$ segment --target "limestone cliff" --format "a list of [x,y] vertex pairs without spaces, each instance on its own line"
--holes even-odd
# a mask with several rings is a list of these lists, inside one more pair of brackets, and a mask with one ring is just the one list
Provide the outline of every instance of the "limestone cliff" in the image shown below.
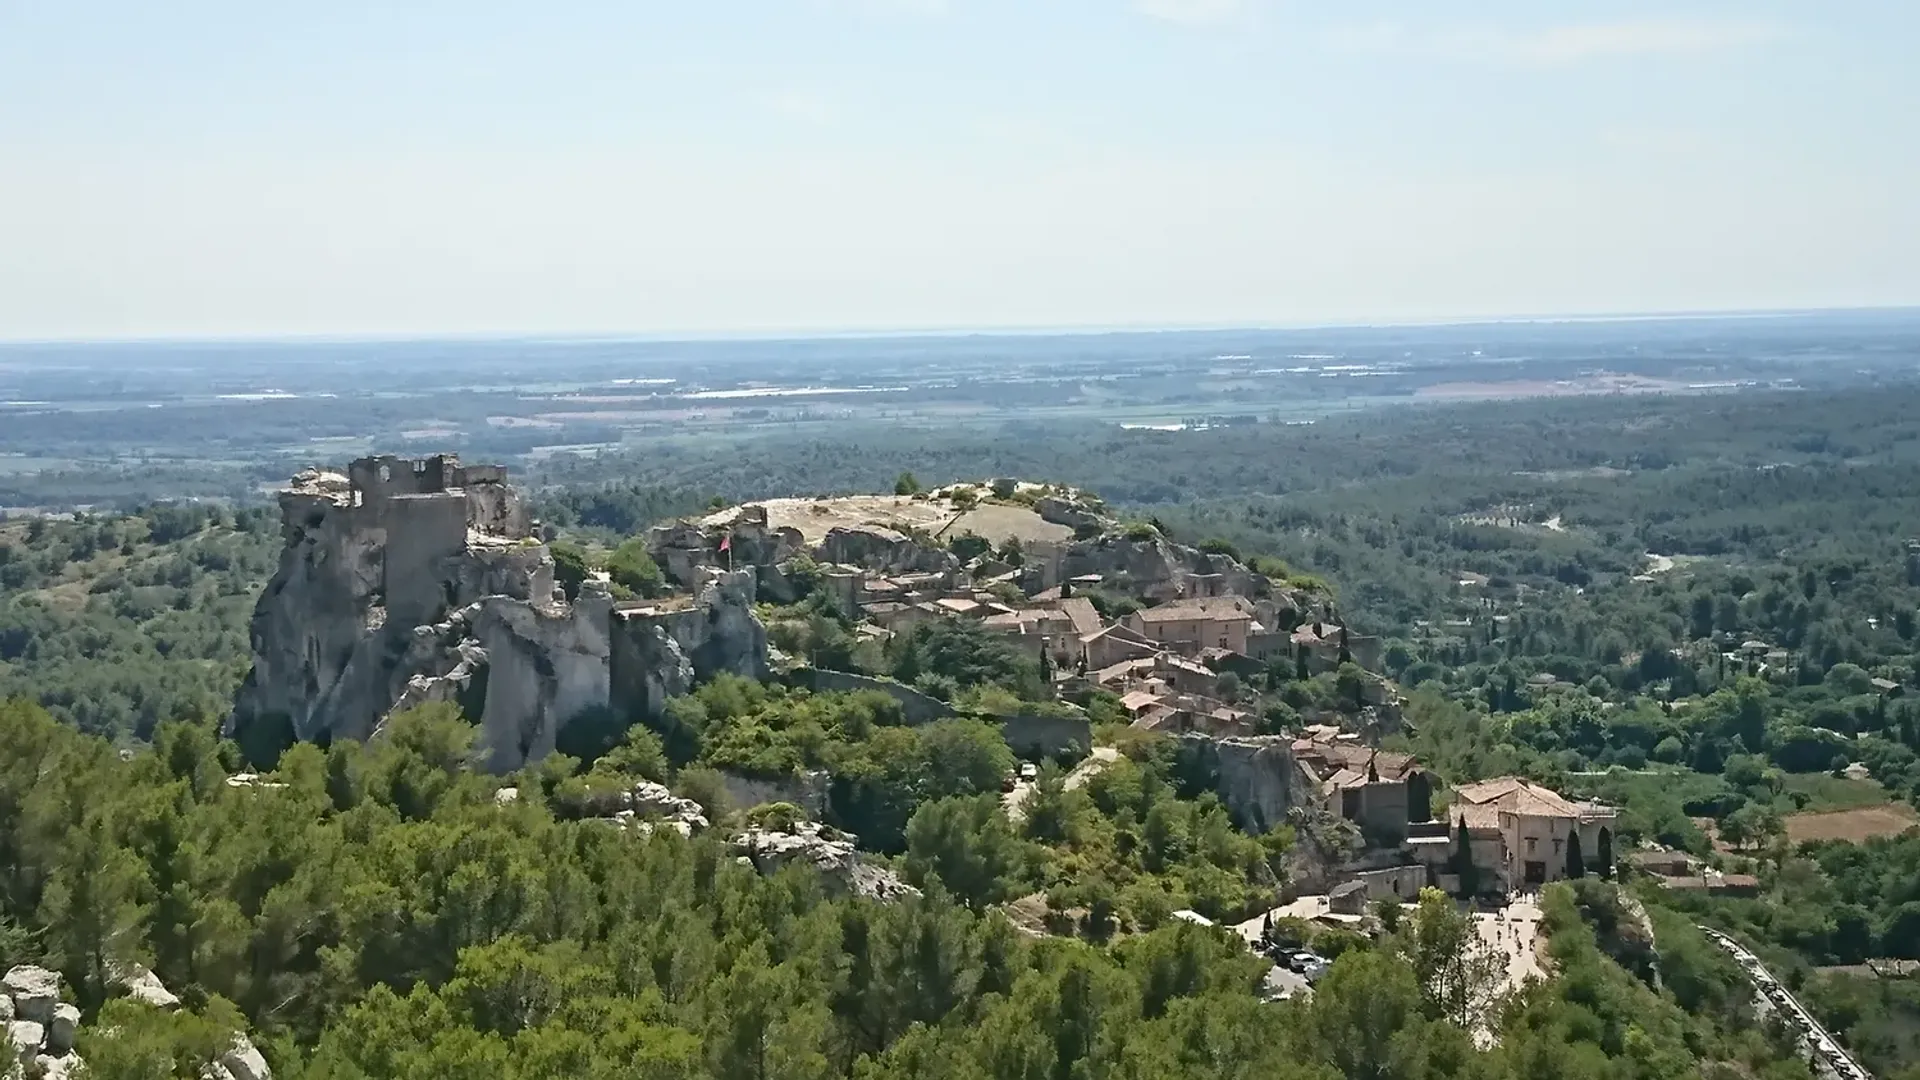
[[685,692],[695,680],[722,671],[761,676],[766,668],[765,631],[753,614],[753,573],[709,573],[698,596],[660,603],[616,603],[603,584],[589,581],[571,603],[555,588],[553,560],[502,470],[442,456],[418,461],[377,457],[354,462],[346,474],[306,470],[280,495],[285,545],[277,571],[259,600],[252,623],[253,664],[228,721],[228,732],[268,748],[278,741],[373,737],[395,710],[430,701],[456,701],[482,728],[480,743],[490,767],[506,771],[549,752],[565,723],[586,710],[609,707],[636,718],[658,713],[669,694]]
[[1289,736],[1264,736],[1215,739],[1200,735],[1182,736],[1182,749],[1198,756],[1198,765],[1214,775],[1218,797],[1236,822],[1250,832],[1265,833],[1287,822],[1288,811],[1296,805],[1297,770]]

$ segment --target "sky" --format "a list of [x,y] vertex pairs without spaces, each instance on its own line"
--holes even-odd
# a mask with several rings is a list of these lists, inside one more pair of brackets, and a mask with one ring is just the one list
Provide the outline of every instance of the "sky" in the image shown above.
[[173,0],[0,0],[0,338],[754,333],[863,330],[1301,325],[1527,315],[1911,305],[1920,300],[1920,4],[1909,0],[1618,0],[545,0]]

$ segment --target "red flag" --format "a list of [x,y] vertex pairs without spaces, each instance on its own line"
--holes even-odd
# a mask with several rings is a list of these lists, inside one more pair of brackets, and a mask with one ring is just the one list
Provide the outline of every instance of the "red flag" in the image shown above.
[[731,544],[731,534],[729,533],[723,537],[718,549],[721,552],[729,552]]

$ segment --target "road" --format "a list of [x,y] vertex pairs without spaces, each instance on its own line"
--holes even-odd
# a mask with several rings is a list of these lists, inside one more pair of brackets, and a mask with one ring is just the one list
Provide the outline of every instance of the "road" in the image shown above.
[[[1119,752],[1114,747],[1093,747],[1088,757],[1079,762],[1066,776],[1064,785],[1067,790],[1073,790],[1082,786],[1120,757]],[[1022,781],[1003,795],[1003,806],[1009,819],[1018,822],[1024,818],[1024,805],[1033,787],[1033,783]]]
[[1851,1058],[1837,1040],[1820,1025],[1790,991],[1769,972],[1757,957],[1733,939],[1718,931],[1702,926],[1702,932],[1734,957],[1758,992],[1763,1009],[1777,1013],[1797,1031],[1810,1053],[1812,1063],[1817,1073],[1827,1080],[1871,1080],[1870,1075]]

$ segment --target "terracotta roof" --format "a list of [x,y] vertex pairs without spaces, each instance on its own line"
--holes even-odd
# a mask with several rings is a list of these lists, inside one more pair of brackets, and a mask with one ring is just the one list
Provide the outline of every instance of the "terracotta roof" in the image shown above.
[[1101,638],[1110,636],[1136,644],[1150,646],[1154,643],[1137,632],[1119,623],[1115,623],[1090,634],[1081,637],[1082,644],[1089,644]]
[[1197,675],[1212,677],[1216,673],[1204,665],[1178,656],[1171,653],[1163,653],[1159,658],[1161,666]]
[[1311,759],[1317,757],[1334,766],[1352,769],[1365,774],[1370,765],[1381,779],[1393,781],[1403,780],[1420,768],[1417,760],[1406,754],[1373,749],[1356,741],[1297,740],[1293,747],[1296,757]]
[[1462,786],[1456,792],[1463,803],[1493,807],[1502,811],[1530,816],[1580,819],[1588,812],[1552,790],[1516,777],[1505,777]]
[[1328,790],[1336,790],[1353,787],[1363,786],[1367,781],[1367,775],[1363,772],[1343,767],[1327,778],[1323,783],[1323,787]]
[[1092,677],[1096,683],[1104,683],[1131,676],[1136,671],[1153,668],[1154,661],[1150,658],[1140,658],[1120,662],[1095,672]]
[[1477,831],[1491,831],[1498,832],[1500,828],[1500,808],[1493,805],[1466,804],[1453,806],[1448,812],[1448,817],[1456,823],[1464,820],[1470,832]]
[[1153,704],[1159,700],[1159,696],[1149,691],[1137,690],[1124,695],[1121,700],[1121,704],[1124,710],[1131,712]]
[[1097,611],[1087,598],[1075,596],[1062,599],[1057,602],[1057,608],[1067,616],[1077,634],[1084,635],[1095,633],[1101,629],[1102,622]]
[[1230,596],[1181,600],[1141,610],[1137,614],[1145,622],[1214,620],[1219,621],[1248,620],[1252,618],[1249,602],[1240,597]]

